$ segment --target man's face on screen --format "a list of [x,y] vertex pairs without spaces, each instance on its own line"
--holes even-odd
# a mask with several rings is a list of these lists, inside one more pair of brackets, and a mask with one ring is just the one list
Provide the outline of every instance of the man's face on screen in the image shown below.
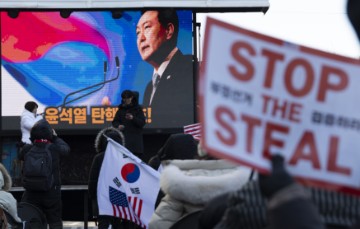
[[141,17],[138,23],[136,28],[137,38],[137,46],[142,59],[146,61],[150,61],[154,54],[158,51],[161,46],[167,39],[167,35],[166,28],[163,27],[158,20],[158,11],[146,11]]

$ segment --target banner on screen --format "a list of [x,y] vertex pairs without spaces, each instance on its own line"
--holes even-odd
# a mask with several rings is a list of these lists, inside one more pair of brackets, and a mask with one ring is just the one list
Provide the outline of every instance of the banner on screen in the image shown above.
[[[2,130],[20,130],[19,118],[27,101],[34,101],[39,104],[38,112],[44,113],[46,119],[51,122],[55,129],[100,129],[110,124],[121,100],[121,92],[126,89],[138,92],[138,101],[144,108],[144,113],[147,118],[147,124],[144,128],[181,128],[186,124],[194,122],[194,106],[192,66],[188,71],[191,73],[186,82],[187,89],[182,96],[174,89],[170,95],[166,90],[161,96],[175,102],[185,100],[187,109],[183,112],[167,109],[163,100],[154,104],[145,104],[147,87],[152,80],[154,67],[140,55],[140,50],[145,48],[137,45],[137,25],[142,16],[141,11],[123,11],[121,18],[113,18],[111,11],[72,12],[70,18],[62,18],[58,12],[33,12],[27,11],[21,12],[17,18],[10,18],[5,10],[0,13],[1,33],[1,100]],[[193,51],[192,24],[192,10],[176,10],[179,22],[179,31],[177,35],[177,47],[183,55],[189,57],[191,64]],[[170,82],[180,70],[175,69],[172,73],[163,77]]]

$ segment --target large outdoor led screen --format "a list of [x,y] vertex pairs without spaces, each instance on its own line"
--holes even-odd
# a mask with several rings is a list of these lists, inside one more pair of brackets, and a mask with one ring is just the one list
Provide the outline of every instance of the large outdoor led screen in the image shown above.
[[[185,71],[181,61],[177,63],[173,71],[162,76],[166,81],[160,83],[157,91],[161,87],[165,88],[171,80],[176,79],[177,88],[164,90],[162,96],[163,100],[157,104],[155,113],[155,104],[145,104],[145,97],[147,84],[152,81],[154,66],[140,55],[140,50],[150,48],[150,44],[144,45],[137,45],[137,26],[142,14],[141,11],[123,11],[121,18],[114,19],[110,10],[100,12],[72,12],[69,18],[62,18],[58,12],[21,12],[17,18],[10,18],[6,12],[1,12],[1,100],[2,130],[20,130],[20,116],[27,101],[36,101],[39,105],[38,113],[44,113],[45,118],[57,129],[69,130],[98,129],[110,125],[118,106],[121,102],[121,92],[126,89],[138,92],[139,103],[143,105],[147,121],[146,128],[178,128],[194,122],[194,98],[193,71]],[[192,60],[193,49],[192,24],[192,11],[178,10],[179,30],[177,37],[177,48],[185,56]],[[161,104],[170,103],[177,104],[177,101],[185,101],[177,107],[170,108]],[[186,89],[179,89],[181,83],[186,83]],[[167,67],[175,64],[171,60]],[[156,42],[157,37],[152,37]]]

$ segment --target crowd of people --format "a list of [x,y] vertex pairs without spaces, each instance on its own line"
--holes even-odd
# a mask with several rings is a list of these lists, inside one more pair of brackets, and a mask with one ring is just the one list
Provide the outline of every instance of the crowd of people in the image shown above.
[[[272,156],[272,170],[270,174],[257,174],[249,168],[237,165],[225,160],[214,158],[206,153],[201,147],[200,143],[188,134],[179,133],[170,135],[162,148],[146,163],[161,174],[160,181],[160,189],[151,219],[148,226],[151,229],[184,228],[183,221],[188,223],[187,228],[214,228],[218,229],[233,228],[319,228],[358,228],[360,216],[360,198],[332,191],[313,188],[303,187],[294,180],[285,169],[284,158],[280,155]],[[61,181],[59,164],[61,156],[68,154],[70,150],[69,145],[60,138],[45,119],[39,118],[37,114],[37,104],[29,101],[25,106],[24,116],[22,122],[23,138],[29,138],[30,143],[25,139],[20,151],[19,159],[24,160],[29,151],[42,152],[48,147],[52,155],[52,166],[53,182],[48,190],[26,189],[20,201],[29,203],[40,209],[44,214],[50,229],[62,229]],[[145,124],[145,118],[141,107],[138,103],[136,93],[126,89],[121,95],[123,100],[113,121],[112,126],[99,131],[95,140],[95,149],[97,153],[94,157],[90,171],[88,185],[89,195],[92,201],[93,214],[100,229],[111,228],[125,229],[141,228],[132,222],[112,216],[104,215],[99,215],[97,199],[97,187],[99,175],[109,138],[129,149],[135,155],[141,159],[143,152],[142,129]],[[4,167],[0,165],[0,204],[11,216],[18,223],[22,221],[18,215],[16,201],[8,191],[11,186],[11,178]]]
[[[214,228],[218,229],[227,228],[310,228],[359,228],[357,225],[360,214],[360,200],[356,197],[326,190],[303,187],[294,180],[285,169],[283,156],[277,155],[272,156],[272,170],[270,174],[258,174],[254,175],[251,169],[223,160],[212,157],[202,150],[201,146],[190,134],[171,134],[168,139],[158,153],[147,162],[153,169],[161,172],[160,185],[161,189],[154,209],[154,213],[148,225],[150,229],[184,228],[181,224],[182,220],[189,216],[193,216],[187,228]],[[25,145],[22,150],[22,156],[33,147],[44,147],[51,141],[51,152],[58,156],[53,157],[55,181],[51,189],[47,191],[38,191],[26,190],[21,201],[32,203],[43,211],[45,215],[50,228],[62,228],[61,217],[61,197],[58,161],[60,156],[69,152],[69,146],[58,137],[46,120],[37,121],[31,130],[30,137],[32,144]],[[97,184],[99,177],[99,173],[107,144],[109,138],[126,147],[127,139],[119,128],[109,127],[98,132],[95,142],[96,155],[93,162],[89,176],[89,193],[95,208],[94,215],[97,214]],[[16,220],[21,221],[16,210],[16,201],[8,191],[11,186],[11,179],[4,168],[0,167],[0,186],[4,188],[0,192],[0,200],[7,198],[6,206],[0,201],[2,208],[7,209]],[[134,223],[111,216],[102,215],[97,216],[98,228],[128,228],[138,228]]]
[[[281,152],[271,157],[271,170],[269,174],[258,174],[249,168],[210,156],[201,148],[201,144],[190,135],[179,133],[170,135],[158,153],[145,163],[160,173],[160,189],[148,227],[152,229],[184,228],[215,229],[255,228],[284,229],[360,228],[360,201],[358,197],[330,190],[302,186],[287,172]],[[62,156],[69,154],[70,146],[59,137],[47,121],[37,114],[38,105],[30,100],[25,105],[21,119],[22,143],[20,147],[19,159],[23,161],[29,160],[30,154],[50,152],[50,178],[50,184],[44,184],[24,175],[25,191],[20,201],[32,204],[43,212],[50,229],[62,229],[62,214],[60,162]],[[146,122],[142,107],[138,102],[138,94],[127,89],[121,93],[122,100],[111,126],[98,132],[95,142],[96,154],[93,159],[89,176],[88,189],[99,229],[112,228],[137,228],[138,226],[126,220],[111,216],[98,214],[97,187],[100,172],[109,138],[124,146],[142,160],[144,152],[142,130]],[[162,77],[168,64],[162,62],[174,58],[188,61],[176,47],[176,37],[178,28],[170,23],[160,24],[157,18],[161,11],[145,11],[137,26],[138,46],[142,58],[154,66],[154,77],[147,87],[144,100],[148,106],[156,106],[157,97],[160,98],[160,88],[157,81],[159,75],[160,84],[170,83],[169,78]],[[18,203],[9,191],[12,184],[11,178],[4,166],[0,165],[0,206],[17,224],[25,220],[18,216]],[[148,37],[145,32],[148,23],[153,23],[153,31],[171,33],[164,37],[170,43],[156,52],[156,47],[145,48]],[[351,7],[359,3],[349,0],[348,7],[350,20],[359,35],[359,17]],[[42,188],[33,188],[34,184]],[[178,81],[174,81],[175,87]]]
[[[188,134],[179,133],[170,135],[168,139],[158,153],[145,163],[160,173],[160,189],[151,219],[148,226],[151,229],[184,228],[181,224],[186,218],[191,224],[190,228],[214,228],[218,229],[227,228],[310,228],[358,228],[360,216],[360,198],[333,191],[304,187],[297,183],[286,170],[284,164],[284,158],[279,154],[272,157],[272,170],[270,174],[257,174],[249,168],[210,156],[201,148],[201,144]],[[132,148],[143,141],[134,142],[134,133],[138,133],[141,138],[141,129],[145,124],[145,120],[134,94],[130,91],[122,92],[123,100],[112,126],[98,132],[95,142],[95,149],[97,153],[94,157],[89,176],[88,188],[94,211],[99,228],[116,228],[127,229],[140,227],[130,221],[107,215],[99,215],[97,204],[97,186],[100,170],[104,157],[109,138],[122,145],[131,148],[136,156],[141,157],[143,148]],[[45,119],[40,119],[35,122],[30,130],[29,138],[32,144],[25,144],[21,149],[19,158],[24,161],[29,151],[42,152],[48,147],[52,155],[52,168],[53,180],[49,189],[45,190],[27,189],[24,184],[25,191],[21,201],[32,204],[40,209],[44,213],[49,228],[54,229],[62,228],[61,180],[59,163],[61,156],[68,154],[70,150],[69,145],[60,138]],[[16,201],[9,192],[9,176],[0,165],[0,184],[4,191],[0,191],[0,200],[5,197],[7,205],[0,203],[17,221],[21,221],[16,210]]]
[[[201,146],[190,134],[171,134],[168,139],[158,153],[151,158],[147,163],[151,168],[160,172],[160,190],[148,228],[152,229],[181,228],[195,228],[204,229],[211,228],[222,229],[255,228],[261,229],[270,228],[284,229],[293,228],[304,228],[315,229],[328,228],[332,229],[339,228],[357,228],[358,219],[360,219],[360,201],[358,197],[324,189],[304,187],[296,182],[294,178],[286,171],[283,158],[279,153],[271,158],[272,169],[270,174],[257,174],[247,167],[237,165],[225,160],[214,158],[202,150]],[[89,181],[89,192],[95,202],[99,165],[98,157],[104,157],[104,148],[96,150],[100,153],[95,157],[92,170]],[[103,133],[110,133],[105,135],[126,146],[126,142],[119,131],[111,127],[99,132],[96,145],[98,147],[99,138],[106,142]],[[108,228],[109,223],[115,228],[136,228],[136,225],[124,220],[107,216],[107,227],[101,227],[102,216],[99,216],[99,228]]]

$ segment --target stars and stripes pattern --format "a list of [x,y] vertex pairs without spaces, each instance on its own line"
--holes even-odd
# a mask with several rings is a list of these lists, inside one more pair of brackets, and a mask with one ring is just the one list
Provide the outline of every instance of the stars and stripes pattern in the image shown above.
[[113,211],[113,216],[114,216],[131,221],[135,223],[143,228],[147,227],[142,223],[140,219],[142,210],[143,200],[137,197],[129,196],[128,198],[125,193],[115,189],[116,188],[110,187],[109,186],[109,191],[110,201],[112,205]]
[[201,127],[200,123],[197,123],[193,124],[184,126],[184,132],[185,134],[189,134],[193,136],[195,140],[198,140],[199,141],[201,137]]

